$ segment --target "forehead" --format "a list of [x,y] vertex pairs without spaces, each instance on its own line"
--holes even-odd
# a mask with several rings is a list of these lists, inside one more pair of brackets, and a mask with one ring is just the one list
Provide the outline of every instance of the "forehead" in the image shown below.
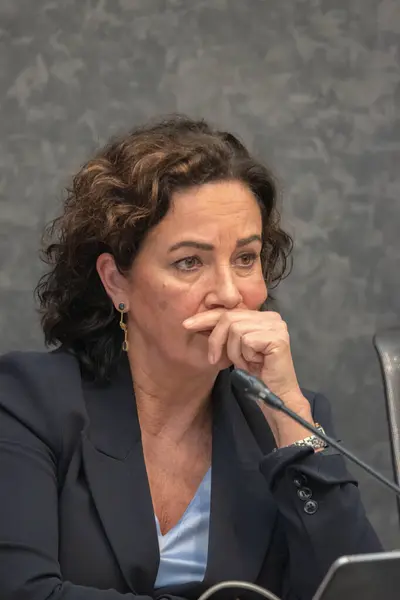
[[171,207],[165,218],[160,224],[167,230],[181,229],[189,227],[193,230],[203,229],[205,225],[209,230],[223,227],[227,232],[233,227],[242,228],[247,226],[261,230],[261,212],[257,201],[253,193],[241,182],[233,181],[214,182],[176,192],[172,195]]

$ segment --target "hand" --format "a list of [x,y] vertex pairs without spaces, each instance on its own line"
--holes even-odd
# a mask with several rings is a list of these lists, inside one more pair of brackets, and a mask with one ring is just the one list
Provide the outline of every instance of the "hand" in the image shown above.
[[[235,367],[243,369],[258,377],[293,410],[312,423],[311,409],[308,401],[301,393],[293,363],[287,326],[278,313],[236,309],[229,311],[222,309],[215,309],[199,313],[182,323],[186,329],[195,332],[212,330],[208,342],[210,364],[217,364],[226,356]],[[279,445],[287,445],[308,435],[307,431],[276,410],[261,405],[262,410],[268,421]]]
[[299,386],[295,372],[291,354],[288,330],[286,324],[277,312],[261,312],[249,310],[232,310],[214,309],[197,314],[183,323],[186,329],[195,332],[212,330],[208,340],[209,351],[208,355],[210,364],[216,364],[223,359],[225,354],[229,360],[235,367],[243,369],[261,378],[272,391],[281,397],[290,394],[299,393]]

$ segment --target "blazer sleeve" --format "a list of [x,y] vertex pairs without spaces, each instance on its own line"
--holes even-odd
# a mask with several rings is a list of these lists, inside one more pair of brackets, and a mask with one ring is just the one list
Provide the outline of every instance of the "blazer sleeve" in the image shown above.
[[[356,481],[347,470],[343,457],[334,448],[328,448],[323,451],[315,453],[312,448],[290,447],[278,449],[264,457],[261,464],[261,469],[268,482],[279,509],[279,518],[287,540],[289,560],[285,580],[283,584],[283,596],[285,600],[310,600],[330,566],[337,558],[344,555],[377,552],[382,550],[381,544],[367,518],[361,500]],[[327,434],[335,438],[332,422],[330,406],[326,398],[318,393],[309,397],[313,410],[314,420],[323,426]]]
[[[13,353],[0,358],[0,578],[0,599],[5,600],[97,600],[151,600],[148,596],[120,593],[115,590],[103,590],[75,585],[62,579],[58,558],[58,506],[57,461],[60,450],[61,424],[57,424],[57,410],[45,411],[43,405],[43,394],[34,367],[24,353]],[[52,386],[56,384],[49,373],[45,381],[47,397],[51,397]]]

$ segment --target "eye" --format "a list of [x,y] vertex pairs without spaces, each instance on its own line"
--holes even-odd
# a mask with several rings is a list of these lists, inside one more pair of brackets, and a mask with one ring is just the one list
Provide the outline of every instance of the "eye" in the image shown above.
[[180,271],[193,271],[197,269],[201,264],[199,257],[195,256],[191,256],[180,259],[173,264],[174,267]]
[[249,252],[241,255],[237,259],[239,267],[246,268],[252,267],[256,261],[259,255],[254,252]]

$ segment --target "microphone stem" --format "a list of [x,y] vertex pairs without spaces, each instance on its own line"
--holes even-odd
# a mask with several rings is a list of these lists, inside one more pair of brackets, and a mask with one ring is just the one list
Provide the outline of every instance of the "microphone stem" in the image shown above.
[[[264,394],[252,397],[257,401],[261,400],[267,404],[289,416],[308,430],[314,435],[326,442],[330,446],[336,449],[371,475],[377,479],[383,484],[394,492],[400,497],[400,487],[388,479],[370,466],[329,436],[315,429],[315,427],[289,408],[279,399],[277,403],[278,398],[270,390],[266,397],[263,397]],[[269,395],[273,396],[271,404],[269,401]]]

